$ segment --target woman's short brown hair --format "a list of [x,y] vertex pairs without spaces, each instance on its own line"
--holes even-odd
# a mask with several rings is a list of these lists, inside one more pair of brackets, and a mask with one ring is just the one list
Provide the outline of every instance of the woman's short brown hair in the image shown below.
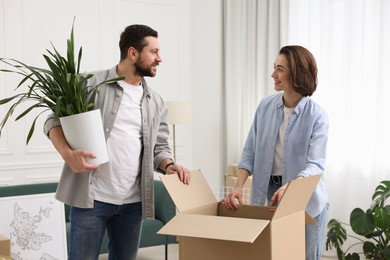
[[288,67],[290,70],[290,81],[292,82],[294,90],[304,96],[311,96],[315,92],[317,85],[317,67],[315,59],[311,52],[305,48],[301,46],[293,45],[282,47],[278,54],[283,54],[286,58],[288,62]]

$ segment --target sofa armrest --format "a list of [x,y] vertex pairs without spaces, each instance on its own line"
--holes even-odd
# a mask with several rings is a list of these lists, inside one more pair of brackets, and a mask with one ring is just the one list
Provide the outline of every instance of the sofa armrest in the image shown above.
[[176,208],[170,196],[162,182],[158,180],[154,180],[154,187],[155,209],[155,218],[161,221],[165,224],[170,220],[176,215]]
[[0,197],[7,197],[24,195],[28,195],[46,193],[52,193],[56,192],[57,187],[58,183],[40,183],[38,184],[25,184],[9,186],[0,187]]

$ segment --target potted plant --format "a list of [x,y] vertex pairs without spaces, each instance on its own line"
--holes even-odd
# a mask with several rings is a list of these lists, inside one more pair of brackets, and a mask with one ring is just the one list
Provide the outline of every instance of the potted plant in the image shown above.
[[[382,181],[376,188],[372,198],[371,206],[365,211],[359,208],[353,209],[350,215],[350,226],[352,231],[359,236],[348,235],[345,226],[349,225],[332,218],[328,223],[328,228],[326,244],[326,250],[330,250],[332,246],[336,248],[338,259],[353,260],[361,259],[359,255],[364,255],[366,259],[373,259],[377,260],[390,259],[390,205],[386,203],[387,198],[390,197],[390,181]],[[345,250],[342,247],[349,237],[358,241]],[[361,246],[362,252],[356,253],[355,252],[349,253],[350,250],[357,246]]]
[[[28,133],[26,143],[28,144],[34,132],[36,121],[45,111],[50,110],[54,113],[55,119],[60,120],[69,116],[83,114],[81,113],[93,112],[94,106],[93,102],[90,97],[98,92],[99,85],[115,82],[124,78],[115,78],[102,82],[95,86],[87,86],[87,82],[94,74],[80,73],[80,67],[82,55],[82,46],[79,50],[77,59],[75,58],[74,47],[74,21],[73,23],[70,37],[67,41],[67,58],[63,57],[51,43],[53,50],[47,50],[48,54],[42,54],[48,66],[48,69],[28,65],[18,60],[5,58],[0,58],[0,62],[6,64],[6,68],[0,71],[5,72],[15,73],[23,77],[15,89],[21,91],[17,94],[0,100],[0,106],[13,101],[11,105],[0,123],[0,134],[8,120],[18,107],[22,107],[22,104],[27,104],[22,112],[17,116],[15,120],[19,120],[35,109],[43,109],[35,118],[32,123]],[[69,136],[63,126],[65,136],[68,142],[72,146],[72,141],[67,138]],[[101,116],[99,112],[98,114],[101,122]],[[74,148],[81,149],[81,147],[73,147]],[[92,126],[88,129],[94,129]],[[102,134],[103,129],[100,127]],[[76,140],[75,144],[79,144]],[[83,122],[85,120],[78,120]]]

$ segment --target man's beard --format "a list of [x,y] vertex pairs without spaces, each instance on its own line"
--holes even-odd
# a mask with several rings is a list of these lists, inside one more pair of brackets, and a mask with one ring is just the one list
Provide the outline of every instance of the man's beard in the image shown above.
[[148,67],[143,67],[141,63],[141,62],[138,61],[134,64],[135,68],[135,72],[139,75],[143,77],[154,77],[155,75],[155,74],[152,70],[152,66]]

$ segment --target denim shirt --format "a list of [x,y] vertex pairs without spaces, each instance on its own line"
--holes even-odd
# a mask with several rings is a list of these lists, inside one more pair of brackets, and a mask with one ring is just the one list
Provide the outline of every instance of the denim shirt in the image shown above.
[[[171,150],[168,143],[169,133],[169,128],[167,118],[167,108],[162,98],[154,91],[148,87],[144,79],[142,79],[142,84],[144,88],[144,92],[141,103],[142,127],[142,143],[141,184],[142,213],[144,218],[154,219],[154,170],[157,170],[160,163],[167,158],[173,159]],[[90,188],[92,175],[95,171],[87,173],[73,173],[68,165],[65,162],[56,193],[56,197],[59,201],[72,206],[84,208],[92,208],[94,203],[92,189]],[[99,87],[99,94],[91,97],[95,105],[95,109],[100,109],[106,141],[110,135],[123,95],[123,89],[116,83],[111,84],[104,84]],[[108,70],[93,72],[94,76],[88,80],[88,86],[93,86],[106,80],[118,77],[116,73],[116,66]],[[44,131],[47,136],[50,129],[61,124],[58,119],[56,121],[52,113],[48,117],[44,125]]]
[[[329,123],[326,112],[308,97],[302,97],[289,119],[285,132],[282,160],[282,177],[283,185],[289,181],[295,179],[300,176],[305,177],[323,173],[324,172]],[[256,205],[264,205],[267,194],[270,176],[273,169],[273,162],[277,138],[279,130],[283,117],[283,93],[278,93],[264,98],[260,103],[256,111],[253,123],[249,132],[238,167],[246,169],[253,177],[251,196],[251,204]],[[308,204],[306,209],[310,215],[314,217],[321,213],[328,201],[328,197],[324,181],[323,174]]]

